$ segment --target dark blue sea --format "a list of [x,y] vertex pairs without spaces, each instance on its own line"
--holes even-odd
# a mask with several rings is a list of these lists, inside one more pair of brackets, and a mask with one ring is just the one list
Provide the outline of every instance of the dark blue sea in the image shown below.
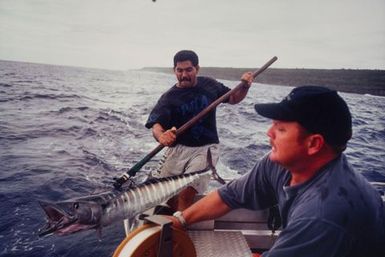
[[[36,233],[45,222],[44,214],[38,203],[38,199],[56,201],[112,189],[112,178],[119,176],[157,146],[150,132],[144,126],[148,114],[160,95],[175,82],[173,75],[134,70],[118,71],[0,61],[0,229],[0,256],[111,256],[115,248],[125,236],[121,221],[104,229],[100,241],[95,231],[89,231],[62,237],[54,236],[39,238]],[[220,175],[226,178],[234,178],[250,170],[256,161],[269,150],[266,134],[270,121],[256,115],[252,104],[281,100],[292,88],[254,83],[246,99],[236,106],[220,105],[217,112],[218,127],[221,140],[222,153],[217,168]],[[352,165],[370,181],[385,182],[385,98],[377,96],[341,93],[351,108],[354,126],[353,135],[346,153]],[[137,174],[137,181],[143,180],[148,172],[156,167],[161,152]],[[231,88],[239,82],[222,81]],[[379,191],[384,191],[384,187],[378,186]]]

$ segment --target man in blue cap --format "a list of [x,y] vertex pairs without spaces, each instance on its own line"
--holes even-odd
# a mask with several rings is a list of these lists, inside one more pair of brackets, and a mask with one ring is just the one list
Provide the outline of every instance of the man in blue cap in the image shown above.
[[385,221],[384,204],[379,194],[362,175],[354,171],[343,153],[352,134],[352,121],[349,109],[345,102],[336,92],[325,87],[311,86],[302,86],[294,89],[280,103],[260,104],[254,105],[257,113],[272,120],[272,124],[267,133],[270,140],[271,151],[258,162],[252,171],[211,193],[184,211],[176,213],[172,219],[175,226],[185,226],[199,221],[216,218],[223,215],[232,209],[243,208],[258,210],[278,205],[282,220],[282,231],[270,250],[261,255],[265,257],[292,256],[313,256],[350,256],[385,256]]

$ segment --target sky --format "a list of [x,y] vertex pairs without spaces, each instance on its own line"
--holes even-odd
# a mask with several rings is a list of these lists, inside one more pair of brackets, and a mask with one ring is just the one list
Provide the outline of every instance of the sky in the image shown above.
[[201,67],[231,67],[248,68],[259,67],[275,55],[279,58],[273,67],[280,68],[359,69],[385,69],[385,0],[379,0],[188,0],[90,0],[0,0],[0,59],[53,64],[123,70],[147,67],[172,67],[172,57],[178,50],[191,49],[198,53]]

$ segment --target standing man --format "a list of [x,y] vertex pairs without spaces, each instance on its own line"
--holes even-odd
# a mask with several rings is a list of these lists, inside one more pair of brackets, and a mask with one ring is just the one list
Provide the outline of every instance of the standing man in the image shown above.
[[250,172],[215,191],[174,217],[170,217],[176,226],[191,224],[199,221],[216,218],[235,208],[264,209],[278,204],[282,220],[282,231],[270,250],[262,254],[263,257],[314,257],[335,256],[356,257],[360,256],[373,257],[385,256],[385,221],[384,204],[379,194],[362,175],[354,171],[343,153],[352,134],[351,114],[345,101],[335,92],[324,87],[305,86],[296,88],[279,103],[254,105],[257,113],[273,120],[267,134],[270,140],[271,150]]
[[[230,89],[214,79],[206,77],[198,77],[199,67],[198,55],[194,52],[189,50],[182,50],[175,54],[174,59],[174,72],[178,82],[162,95],[151,112],[145,126],[152,129],[153,137],[161,144],[168,147],[160,163],[156,176],[165,177],[202,170],[207,167],[207,153],[210,148],[213,164],[215,165],[219,156],[219,142],[216,124],[216,113],[215,109],[191,128],[181,135],[176,138],[176,129],[180,127],[199,113],[213,102],[223,95],[227,93]],[[191,205],[197,192],[202,193],[207,189],[209,180],[201,181],[184,190],[177,196],[171,199],[168,203],[175,210],[182,210]],[[253,80],[252,72],[244,73],[241,79],[246,82],[244,87],[230,95],[227,102],[234,105],[244,99]]]

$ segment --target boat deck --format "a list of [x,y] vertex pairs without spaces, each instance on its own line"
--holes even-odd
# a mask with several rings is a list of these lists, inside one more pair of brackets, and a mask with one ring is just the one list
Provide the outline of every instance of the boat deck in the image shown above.
[[222,256],[231,257],[251,257],[252,253],[243,234],[239,231],[219,231],[197,230],[187,231],[195,247],[197,257],[224,257]]
[[[276,239],[280,231],[272,232],[267,225],[269,210],[255,211],[244,209],[236,209],[238,210],[233,210],[227,214],[217,219],[201,222],[188,227],[188,232],[196,248],[198,257],[205,256],[210,256],[214,257],[218,256],[251,256],[251,250],[261,252],[270,248]],[[208,253],[212,253],[212,255],[208,255]]]

